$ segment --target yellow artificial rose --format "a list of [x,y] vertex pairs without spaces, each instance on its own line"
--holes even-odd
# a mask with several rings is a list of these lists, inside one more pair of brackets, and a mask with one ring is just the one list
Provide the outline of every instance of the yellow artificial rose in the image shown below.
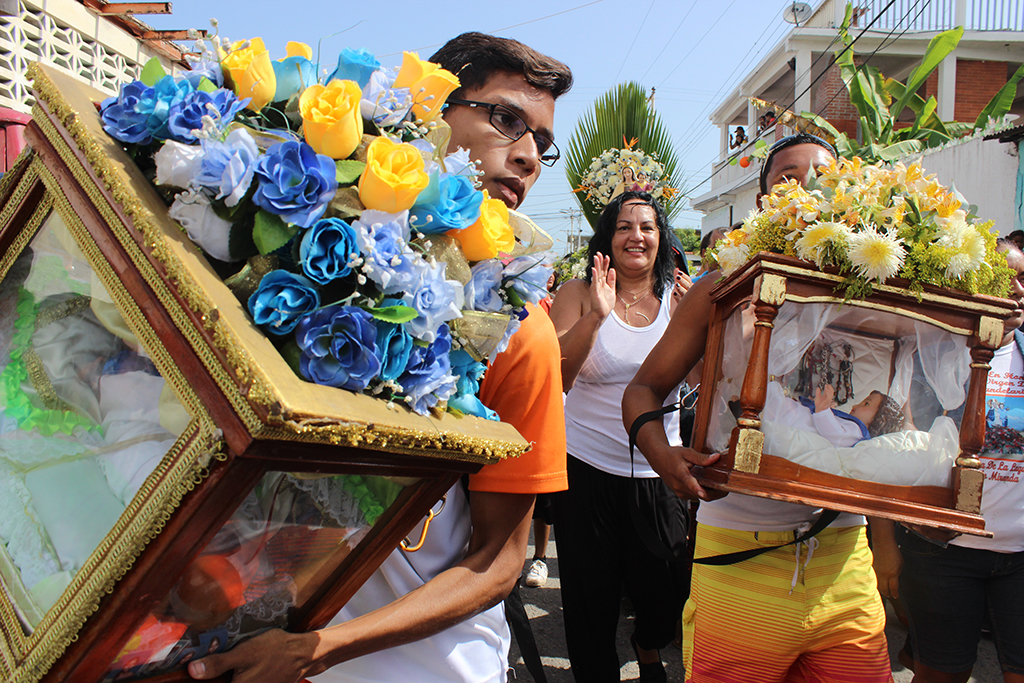
[[295,41],[289,41],[286,46],[286,53],[287,57],[299,56],[312,61],[313,55],[311,47],[307,44]]
[[447,234],[459,240],[467,260],[473,262],[494,258],[500,253],[510,253],[515,245],[514,231],[509,222],[509,215],[507,205],[500,200],[490,198],[488,192],[484,190],[480,218],[466,229],[449,231]]
[[326,86],[315,84],[303,90],[299,100],[299,108],[303,122],[303,131],[306,142],[317,152],[335,159],[344,159],[350,156],[360,143],[364,126],[360,110],[361,89],[355,82],[348,80],[333,80]]
[[418,195],[427,187],[429,180],[422,154],[413,146],[406,143],[395,143],[383,135],[374,139],[367,148],[367,167],[360,178],[358,187],[360,200],[366,208],[382,211],[388,213],[397,213],[412,207]]
[[239,41],[233,44],[231,51],[221,60],[221,64],[226,84],[231,87],[239,98],[251,98],[247,108],[257,112],[272,101],[276,88],[276,78],[270,57],[261,38],[252,38],[248,47],[242,47],[246,41]]
[[412,110],[416,119],[428,122],[438,115],[447,98],[460,84],[459,79],[453,74],[434,63],[420,59],[416,53],[403,52],[403,63],[394,83],[394,88],[409,88],[414,104]]

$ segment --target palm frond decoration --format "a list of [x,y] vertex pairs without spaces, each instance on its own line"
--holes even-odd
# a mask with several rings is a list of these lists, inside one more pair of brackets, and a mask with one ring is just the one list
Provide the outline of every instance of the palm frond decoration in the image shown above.
[[616,86],[596,100],[592,108],[581,117],[569,141],[565,167],[567,179],[584,214],[593,228],[608,196],[596,198],[593,184],[584,183],[589,173],[610,166],[612,174],[620,172],[626,164],[640,170],[658,168],[661,177],[652,183],[671,220],[685,206],[685,197],[674,188],[679,188],[682,180],[678,175],[678,158],[667,128],[649,102],[645,88],[639,82],[627,82]]

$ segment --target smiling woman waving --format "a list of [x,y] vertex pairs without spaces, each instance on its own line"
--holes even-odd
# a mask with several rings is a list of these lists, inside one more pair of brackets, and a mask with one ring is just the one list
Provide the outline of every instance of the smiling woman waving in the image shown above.
[[[636,610],[636,625],[632,640],[640,664],[641,682],[665,681],[658,650],[672,641],[684,602],[687,584],[684,565],[657,556],[638,536],[636,524],[655,526],[660,537],[685,539],[686,514],[681,502],[670,492],[640,453],[631,461],[620,409],[623,391],[666,328],[671,314],[674,266],[665,211],[648,194],[628,191],[611,200],[602,212],[589,246],[590,271],[586,280],[572,280],[561,287],[550,312],[560,341],[567,430],[569,489],[555,504],[560,577],[568,651],[577,682],[619,681],[619,665],[614,639],[623,589]],[[679,435],[677,412],[666,418],[666,432]],[[678,387],[668,402],[678,400]]]

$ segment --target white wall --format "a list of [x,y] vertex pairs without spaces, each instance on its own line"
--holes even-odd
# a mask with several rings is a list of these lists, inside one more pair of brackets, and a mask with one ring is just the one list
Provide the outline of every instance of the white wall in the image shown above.
[[953,184],[969,203],[978,206],[977,214],[981,220],[995,220],[995,229],[1000,236],[1005,236],[1015,229],[1015,217],[1016,187],[1018,171],[1018,156],[1014,145],[979,137],[965,143],[934,151],[922,156],[921,161],[926,172],[936,174],[939,181],[945,185]]

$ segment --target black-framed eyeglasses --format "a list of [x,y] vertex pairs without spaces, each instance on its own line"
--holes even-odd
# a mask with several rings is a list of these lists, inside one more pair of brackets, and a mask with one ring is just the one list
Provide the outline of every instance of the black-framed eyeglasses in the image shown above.
[[529,127],[517,113],[502,104],[448,98],[447,105],[459,105],[487,109],[489,113],[489,122],[499,133],[513,141],[517,141],[527,133],[532,133],[537,148],[541,163],[549,167],[554,165],[560,157],[560,152],[553,140]]

